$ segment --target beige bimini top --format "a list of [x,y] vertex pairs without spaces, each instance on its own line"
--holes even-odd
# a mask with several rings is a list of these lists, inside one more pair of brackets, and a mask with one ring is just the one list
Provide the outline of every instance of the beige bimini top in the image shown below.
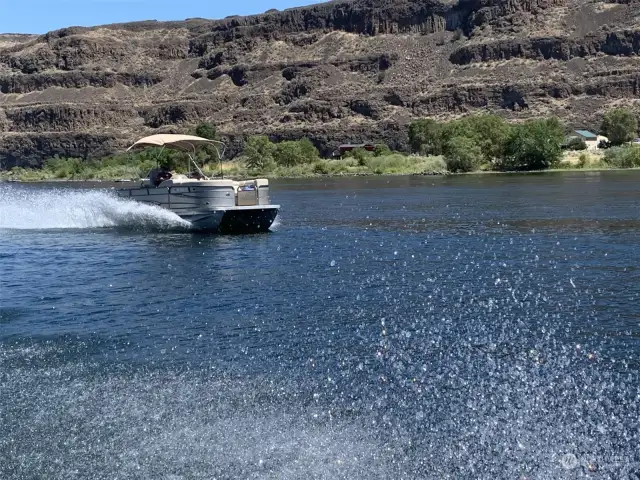
[[156,134],[141,139],[134,143],[127,151],[138,148],[159,147],[164,147],[187,152],[193,151],[196,146],[209,144],[210,145],[219,145],[222,143],[217,141],[189,135],[167,134]]

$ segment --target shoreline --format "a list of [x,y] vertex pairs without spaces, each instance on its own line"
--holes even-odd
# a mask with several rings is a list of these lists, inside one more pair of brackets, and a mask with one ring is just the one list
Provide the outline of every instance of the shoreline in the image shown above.
[[[525,171],[501,171],[483,170],[462,173],[444,172],[425,172],[421,173],[409,172],[387,173],[363,172],[355,172],[351,173],[343,172],[332,174],[321,174],[313,173],[305,175],[278,175],[274,176],[258,174],[250,177],[244,176],[230,175],[223,177],[234,180],[244,180],[248,178],[265,178],[269,180],[287,180],[304,179],[337,178],[370,177],[396,177],[400,176],[421,177],[443,177],[489,175],[532,175],[560,173],[593,172],[639,171],[640,167],[628,168],[605,167],[587,168],[572,167],[570,168],[556,168],[543,170]],[[81,183],[85,182],[100,183],[134,183],[142,181],[142,178],[134,179],[124,179],[120,178],[108,179],[89,178],[85,179],[63,178],[58,178],[27,180],[16,179],[2,176],[0,171],[0,183],[20,183],[27,184],[50,183]],[[218,179],[221,177],[215,176],[210,179]]]
[[[355,149],[355,153],[336,159],[320,158],[316,149],[305,139],[295,142],[272,143],[265,137],[251,137],[247,155],[230,160],[213,161],[206,156],[198,160],[200,171],[212,179],[224,177],[233,180],[260,178],[271,180],[388,176],[422,176],[531,174],[584,171],[597,172],[640,168],[640,149],[620,148],[611,153],[564,151],[561,158],[546,162],[540,160],[512,162],[491,160],[484,154],[480,158],[477,149],[455,156],[406,154],[401,152],[385,151],[367,152]],[[21,182],[25,183],[54,182],[136,183],[141,181],[162,161],[175,173],[187,173],[191,167],[183,162],[184,158],[162,157],[143,152],[135,155],[120,155],[87,161],[75,158],[54,158],[43,161],[40,167],[14,167],[0,170],[0,181]],[[285,156],[276,158],[277,154]]]

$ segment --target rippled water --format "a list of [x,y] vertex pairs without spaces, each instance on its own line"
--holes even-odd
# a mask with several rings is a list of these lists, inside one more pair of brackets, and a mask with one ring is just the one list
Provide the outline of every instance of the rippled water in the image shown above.
[[284,181],[272,184],[272,199],[284,207],[272,233],[252,236],[217,236],[192,233],[184,222],[165,211],[117,200],[108,188],[0,185],[0,478],[214,478],[477,479],[640,478],[640,209],[640,175],[635,172],[587,174],[426,178],[414,177]]

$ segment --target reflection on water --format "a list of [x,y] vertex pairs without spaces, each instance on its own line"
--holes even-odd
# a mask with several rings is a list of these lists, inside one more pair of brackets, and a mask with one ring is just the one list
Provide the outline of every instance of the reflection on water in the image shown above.
[[597,478],[636,479],[640,473],[640,374],[640,289],[638,173],[579,174],[323,179],[273,182],[272,197],[283,206],[280,224],[270,234],[230,237],[177,232],[148,213],[130,223],[101,223],[105,210],[80,213],[82,203],[98,197],[109,211],[127,212],[107,193],[60,186],[0,186],[0,390],[0,473],[2,478],[338,478],[487,478],[524,479]]

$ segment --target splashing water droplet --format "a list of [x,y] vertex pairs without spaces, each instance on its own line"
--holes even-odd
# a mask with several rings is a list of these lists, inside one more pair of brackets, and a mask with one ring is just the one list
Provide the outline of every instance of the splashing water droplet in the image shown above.
[[78,229],[125,227],[132,228],[151,228],[164,229],[177,228],[188,229],[192,225],[171,211],[155,206],[118,198],[114,192],[103,190],[79,190],[55,189],[35,191],[34,190],[11,187],[0,187],[0,229],[15,230]]

